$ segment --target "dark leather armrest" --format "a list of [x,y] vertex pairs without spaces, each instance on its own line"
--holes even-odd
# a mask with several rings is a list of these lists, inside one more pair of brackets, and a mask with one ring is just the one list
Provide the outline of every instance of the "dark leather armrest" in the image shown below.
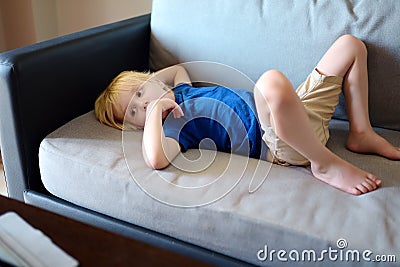
[[28,189],[40,192],[45,192],[40,176],[38,161],[38,151],[40,143],[45,136],[70,120],[93,109],[95,99],[116,74],[125,69],[148,70],[148,62],[150,31],[150,14],[134,18],[98,27],[7,52],[0,54],[0,116],[1,148],[9,196],[23,201],[23,191]]

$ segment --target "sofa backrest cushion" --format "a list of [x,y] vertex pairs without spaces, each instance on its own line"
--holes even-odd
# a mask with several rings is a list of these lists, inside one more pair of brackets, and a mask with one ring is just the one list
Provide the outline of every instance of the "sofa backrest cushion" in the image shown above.
[[[316,65],[330,45],[342,34],[352,34],[365,42],[369,52],[368,65],[369,69],[370,105],[371,122],[375,126],[400,130],[400,15],[400,0],[366,1],[342,0],[338,1],[268,0],[249,1],[245,0],[153,0],[153,6],[151,22],[150,69],[156,70],[173,64],[191,61],[210,61],[222,63],[241,71],[254,81],[267,69],[279,69],[289,78],[295,88],[301,83]],[[333,117],[347,120],[343,95]]]

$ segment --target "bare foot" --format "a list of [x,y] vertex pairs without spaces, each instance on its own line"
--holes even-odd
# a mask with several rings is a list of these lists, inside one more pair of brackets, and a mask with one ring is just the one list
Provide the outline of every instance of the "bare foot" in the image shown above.
[[386,140],[380,136],[372,130],[365,133],[360,133],[350,132],[347,142],[347,148],[351,151],[358,153],[368,153],[377,154],[392,160],[400,160],[400,148],[395,147]]
[[334,187],[339,189],[345,192],[355,195],[359,195],[365,193],[370,192],[378,188],[383,183],[380,179],[373,175],[360,169],[336,156],[337,155],[332,154],[332,158],[325,166],[315,163],[311,162],[311,170],[314,176],[320,180],[329,184]]

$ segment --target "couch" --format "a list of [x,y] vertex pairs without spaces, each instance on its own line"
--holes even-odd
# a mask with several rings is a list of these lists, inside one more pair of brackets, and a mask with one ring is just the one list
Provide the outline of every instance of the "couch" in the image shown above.
[[[123,70],[156,70],[177,63],[188,64],[190,75],[197,81],[205,80],[240,87],[249,87],[266,69],[278,69],[288,76],[295,88],[301,83],[334,40],[342,34],[352,34],[365,42],[368,52],[370,117],[375,130],[395,145],[400,146],[400,35],[398,12],[400,5],[399,1],[309,1],[173,0],[169,1],[153,0],[153,10],[150,14],[94,28],[0,54],[0,112],[1,146],[9,197],[130,237],[179,252],[212,264],[228,266],[261,265],[271,266],[290,264],[308,266],[312,263],[327,266],[359,265],[400,266],[400,190],[400,161],[392,161],[373,155],[359,155],[346,150],[345,144],[348,122],[342,95],[330,126],[331,137],[327,146],[343,158],[383,179],[383,186],[376,191],[357,197],[342,192],[314,179],[306,168],[271,165],[267,162],[219,152],[201,151],[201,156],[215,160],[200,171],[188,172],[172,166],[158,172],[145,167],[140,150],[141,132],[120,131],[101,124],[94,118],[93,107],[95,99],[116,74]],[[200,151],[189,151],[177,159],[197,159]],[[200,70],[192,65],[186,62],[202,62]],[[250,185],[261,185],[251,194]],[[218,186],[206,187],[216,181]],[[196,190],[173,190],[187,188]]]

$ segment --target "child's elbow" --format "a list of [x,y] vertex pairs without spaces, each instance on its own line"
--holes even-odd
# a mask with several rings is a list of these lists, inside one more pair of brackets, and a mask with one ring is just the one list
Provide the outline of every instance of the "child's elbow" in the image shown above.
[[146,162],[148,166],[149,167],[155,170],[158,170],[166,168],[170,163],[169,162],[167,159],[163,159],[159,157],[153,157],[151,158],[147,158]]

